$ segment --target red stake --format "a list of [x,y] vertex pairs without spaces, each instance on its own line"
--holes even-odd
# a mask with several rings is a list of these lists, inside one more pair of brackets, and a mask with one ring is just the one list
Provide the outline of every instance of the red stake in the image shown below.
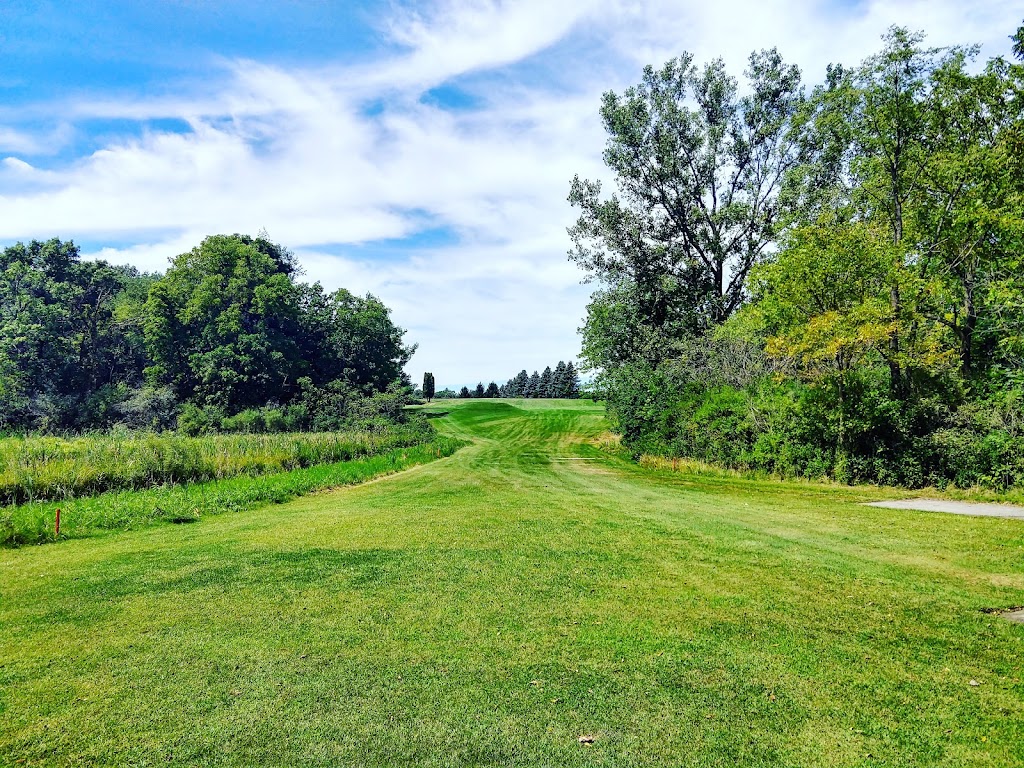
[[59,538],[60,528],[60,508],[56,508],[55,513],[55,539]]

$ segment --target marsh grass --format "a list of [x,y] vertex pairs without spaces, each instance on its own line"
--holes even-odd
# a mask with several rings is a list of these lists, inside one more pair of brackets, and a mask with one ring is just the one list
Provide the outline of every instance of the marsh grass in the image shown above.
[[195,484],[168,486],[136,491],[118,491],[60,501],[38,501],[0,509],[0,547],[55,541],[54,523],[55,509],[61,508],[60,539],[81,538],[101,531],[136,529],[163,522],[182,523],[198,522],[206,516],[251,508],[270,503],[281,503],[308,493],[358,483],[452,454],[464,443],[450,438],[439,437],[429,443],[400,447],[361,458],[254,476],[242,475]]
[[418,424],[391,427],[385,430],[320,433],[241,434],[192,437],[171,433],[96,434],[69,438],[42,436],[0,438],[0,506],[50,500],[61,501],[115,491],[152,489],[163,486],[206,482],[240,476],[256,476],[379,455],[400,448],[424,443],[434,439],[431,428]]

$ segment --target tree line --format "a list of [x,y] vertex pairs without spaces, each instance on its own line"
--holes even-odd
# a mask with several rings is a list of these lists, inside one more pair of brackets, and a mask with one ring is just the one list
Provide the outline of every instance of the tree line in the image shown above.
[[524,369],[501,386],[492,381],[486,387],[481,381],[472,389],[465,385],[458,391],[447,389],[435,392],[434,376],[431,372],[424,375],[424,383],[420,394],[428,400],[434,397],[439,399],[498,398],[546,398],[571,399],[580,397],[580,384],[578,372],[573,362],[559,361],[553,369],[548,365],[541,374],[534,370],[532,376]]
[[401,370],[416,348],[403,343],[404,330],[393,324],[388,308],[372,295],[361,297],[344,290],[327,293],[320,284],[298,282],[299,268],[289,250],[262,237],[217,235],[173,259],[166,274],[144,274],[133,268],[81,260],[76,245],[56,239],[17,244],[0,251],[0,430],[100,430],[119,424],[134,428],[157,429],[269,431],[334,428],[354,421],[401,420],[408,384]]
[[[785,474],[892,483],[1004,487],[1024,482],[1024,65],[998,56],[978,66],[976,47],[927,48],[922,35],[893,27],[878,52],[856,65],[830,64],[821,83],[806,90],[801,72],[773,50],[751,54],[743,90],[720,59],[699,67],[688,53],[644,72],[641,83],[621,93],[605,93],[599,112],[608,136],[604,158],[616,181],[615,194],[605,195],[599,182],[573,179],[568,200],[580,211],[569,256],[598,282],[583,329],[583,359],[607,394],[610,413],[632,451],[683,455],[731,466]],[[1015,57],[1024,57],[1024,26],[1013,36]]]

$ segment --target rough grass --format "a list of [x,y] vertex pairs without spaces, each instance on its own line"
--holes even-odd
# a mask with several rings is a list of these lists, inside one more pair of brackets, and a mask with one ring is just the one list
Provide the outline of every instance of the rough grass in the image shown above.
[[243,475],[252,476],[344,461],[385,453],[397,448],[423,443],[432,439],[432,433],[418,426],[399,426],[376,432],[295,433],[260,435],[220,435],[190,437],[174,433],[97,434],[71,438],[41,436],[0,438],[0,506],[41,500],[74,498],[117,490],[135,490],[187,483],[199,483]]
[[[440,436],[429,443],[400,448],[357,459],[256,476],[238,476],[204,483],[167,486],[139,491],[118,491],[64,501],[36,502],[0,509],[0,546],[18,546],[84,537],[107,531],[136,529],[164,522],[187,524],[227,511],[245,510],[268,503],[281,503],[308,493],[362,482],[449,455],[464,444],[460,441]],[[54,524],[58,507],[62,511],[59,537]]]
[[639,467],[586,444],[605,429],[600,411],[586,403],[472,402],[438,404],[451,413],[435,422],[449,435],[475,441],[449,458],[374,483],[178,527],[164,526],[47,546],[0,551],[0,765],[438,766],[1024,766],[1024,630],[983,610],[1024,603],[1024,522],[861,507],[884,491],[673,473]]

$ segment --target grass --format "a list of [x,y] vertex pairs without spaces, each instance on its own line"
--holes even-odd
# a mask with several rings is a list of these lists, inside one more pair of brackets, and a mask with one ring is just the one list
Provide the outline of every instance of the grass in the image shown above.
[[531,766],[1024,766],[1024,629],[983,611],[1024,603],[1024,524],[1018,521],[871,508],[858,505],[886,491],[686,474],[639,467],[588,445],[605,430],[601,411],[587,402],[471,401],[430,406],[449,415],[433,422],[449,436],[474,442],[452,456],[378,482],[182,526],[163,526],[0,553],[0,765]]
[[193,437],[172,433],[97,434],[71,438],[39,436],[0,438],[0,506],[43,500],[61,500],[118,490],[134,490],[189,483],[199,483],[243,475],[254,476],[371,456],[430,441],[434,435],[419,425],[396,426],[379,432],[292,433],[261,435],[216,435]]
[[[399,471],[451,454],[464,444],[457,440],[441,437],[429,443],[409,446],[350,460],[255,476],[238,476],[202,483],[168,486],[138,491],[118,491],[63,501],[36,502],[0,509],[0,546],[16,546],[91,536],[103,532],[130,530],[165,522],[180,524],[199,522],[204,516],[248,509],[270,503],[281,503],[312,492],[356,484]],[[56,510],[61,509],[61,524],[59,538],[55,528]]]

